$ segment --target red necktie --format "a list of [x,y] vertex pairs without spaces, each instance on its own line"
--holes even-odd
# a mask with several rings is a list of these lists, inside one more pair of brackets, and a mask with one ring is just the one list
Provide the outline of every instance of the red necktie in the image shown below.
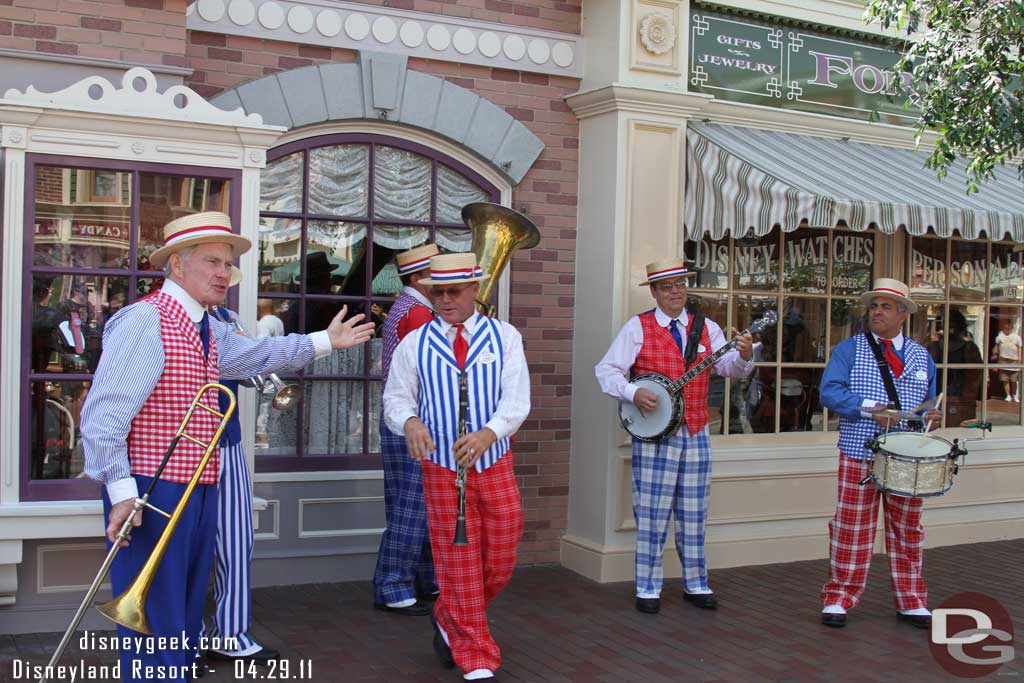
[[886,359],[896,378],[901,376],[903,369],[903,363],[897,355],[894,350],[892,341],[883,339],[881,341],[885,348],[884,354]]
[[458,324],[454,326],[456,333],[453,343],[453,348],[456,361],[460,369],[464,369],[469,348],[469,346],[462,334],[464,328],[463,324]]

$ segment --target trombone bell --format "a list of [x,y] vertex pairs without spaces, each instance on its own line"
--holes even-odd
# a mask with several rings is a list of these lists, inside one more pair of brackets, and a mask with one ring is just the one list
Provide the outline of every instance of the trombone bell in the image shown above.
[[476,256],[478,266],[490,277],[480,283],[480,290],[477,302],[482,311],[486,312],[487,306],[500,275],[514,252],[520,249],[531,249],[539,243],[540,233],[535,224],[522,214],[509,208],[496,204],[484,202],[469,203],[462,208],[461,214],[464,222],[471,230],[472,238],[472,251]]
[[145,606],[149,588],[149,582],[135,582],[122,594],[107,602],[96,606],[97,611],[116,623],[137,632],[152,636],[152,630],[145,615]]

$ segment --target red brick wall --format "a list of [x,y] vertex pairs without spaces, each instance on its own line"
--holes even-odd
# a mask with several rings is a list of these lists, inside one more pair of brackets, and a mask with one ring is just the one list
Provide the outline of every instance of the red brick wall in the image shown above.
[[35,189],[35,200],[39,202],[55,204],[63,204],[63,169],[55,167],[39,166],[36,168]]
[[[409,68],[444,78],[479,95],[504,108],[540,138],[546,146],[539,159],[513,193],[512,207],[526,212],[542,231],[541,245],[514,258],[512,268],[511,322],[522,331],[532,375],[533,411],[515,440],[516,469],[522,491],[526,522],[519,560],[525,564],[556,562],[559,556],[559,539],[567,525],[571,380],[571,343],[574,297],[578,139],[578,123],[562,99],[579,88],[575,79],[415,58],[409,60]],[[189,66],[196,71],[188,85],[208,97],[271,73],[312,64],[355,61],[356,54],[351,51],[191,31],[187,51]]]
[[509,25],[572,33],[580,33],[581,0],[357,0],[353,0],[364,4],[384,6],[484,21],[496,22]]
[[186,31],[185,26],[186,0],[0,0],[0,48],[24,50],[155,65],[185,66]]

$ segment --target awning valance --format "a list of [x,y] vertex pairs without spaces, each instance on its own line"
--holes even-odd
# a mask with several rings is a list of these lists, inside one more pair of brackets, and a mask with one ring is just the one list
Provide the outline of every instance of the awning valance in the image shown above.
[[1002,168],[976,194],[965,194],[965,164],[959,160],[942,181],[924,165],[925,154],[910,150],[813,136],[707,123],[692,123],[688,126],[685,228],[690,240],[706,234],[717,240],[729,233],[765,235],[777,225],[787,232],[802,226],[831,227],[842,221],[851,229],[864,230],[873,227],[890,234],[901,228],[914,235],[924,234],[930,228],[945,238],[957,230],[962,237],[973,239],[984,233],[991,238],[1024,241],[1024,184],[1016,177],[1016,169]]

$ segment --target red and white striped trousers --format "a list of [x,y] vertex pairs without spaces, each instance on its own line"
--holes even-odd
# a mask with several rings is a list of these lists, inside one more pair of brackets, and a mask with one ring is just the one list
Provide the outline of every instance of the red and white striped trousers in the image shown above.
[[465,672],[481,669],[497,670],[501,664],[500,651],[488,628],[486,608],[503,589],[512,577],[518,544],[523,532],[523,517],[518,488],[514,475],[512,453],[508,452],[480,474],[470,467],[467,477],[466,504],[466,527],[469,546],[457,547],[452,545],[456,526],[457,504],[456,473],[427,460],[422,463],[423,485],[431,544],[440,596],[434,606],[434,617],[447,635],[455,663]]
[[927,607],[927,586],[922,574],[924,531],[921,523],[922,499],[897,496],[883,493],[872,481],[860,486],[861,481],[871,473],[871,461],[858,461],[841,454],[838,475],[838,501],[835,515],[829,524],[830,538],[830,579],[821,590],[822,605],[840,605],[847,610],[858,604],[865,587],[872,554],[880,497],[884,502],[886,550],[895,605],[899,611]]

